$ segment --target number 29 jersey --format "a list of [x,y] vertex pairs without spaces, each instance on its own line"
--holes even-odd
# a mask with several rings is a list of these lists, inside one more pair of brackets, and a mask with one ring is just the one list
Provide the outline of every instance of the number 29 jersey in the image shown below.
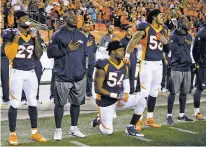
[[[22,34],[20,34],[20,38],[19,38],[17,54],[16,55],[12,62],[12,68],[20,70],[28,71],[34,69],[33,57],[34,49],[35,44],[34,39],[31,38],[30,34],[29,34],[26,36],[25,36]],[[7,29],[3,31],[3,43],[5,44],[7,42],[13,42],[14,36],[15,38],[15,32],[18,30],[16,29]]]
[[157,34],[158,33],[166,35],[168,31],[166,26],[159,25],[161,26],[158,29],[154,28],[151,24],[144,22],[141,23],[137,25],[137,30],[146,32],[145,33],[145,35],[140,42],[140,43],[142,46],[142,55],[141,59],[143,60],[150,61],[161,61],[163,58],[163,45],[159,40],[158,41],[156,36]]
[[[98,60],[96,63],[96,67],[97,69],[101,69],[105,71],[106,72],[105,79],[103,84],[103,88],[107,90],[112,93],[116,93],[119,94],[123,92],[123,80],[125,76],[128,71],[128,66],[121,61],[119,65],[117,65],[114,63],[109,59],[104,59],[102,60]],[[98,106],[104,107],[109,106],[117,102],[117,99],[112,98],[104,95],[99,95],[97,92],[96,97],[97,95],[97,99],[96,101]]]

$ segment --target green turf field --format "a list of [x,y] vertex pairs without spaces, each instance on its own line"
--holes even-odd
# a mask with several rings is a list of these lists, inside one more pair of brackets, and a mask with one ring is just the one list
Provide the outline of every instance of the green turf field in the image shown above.
[[[39,130],[44,137],[50,141],[44,144],[40,144],[29,140],[30,130],[30,125],[29,120],[17,120],[17,134],[19,142],[19,145],[26,146],[38,146],[42,145],[51,146],[74,146],[78,145],[99,146],[150,146],[154,145],[163,146],[206,146],[206,121],[198,121],[187,123],[175,123],[175,125],[165,125],[165,120],[167,109],[165,106],[155,108],[155,115],[154,119],[159,123],[163,125],[161,128],[157,129],[145,127],[142,133],[146,136],[142,139],[125,135],[124,131],[126,124],[130,121],[132,114],[132,110],[120,111],[117,112],[117,117],[114,121],[114,134],[107,136],[103,135],[99,132],[97,128],[90,129],[90,124],[91,120],[95,117],[96,113],[86,114],[81,114],[79,122],[79,127],[84,134],[88,135],[87,138],[83,138],[69,137],[68,134],[70,123],[70,116],[64,116],[62,127],[64,140],[60,141],[54,141],[53,138],[54,130],[55,132],[54,118],[43,118],[39,119]],[[8,121],[2,121],[1,124],[1,145],[8,145],[7,140],[9,133],[8,125]],[[188,104],[186,111],[189,117],[193,117],[193,108],[192,104]],[[179,105],[174,106],[173,120],[176,122],[177,118]],[[201,103],[202,112],[206,115],[206,102]],[[175,130],[174,128],[181,129],[181,131]],[[189,132],[180,132],[182,131],[187,131]],[[169,127],[174,127],[172,129]]]

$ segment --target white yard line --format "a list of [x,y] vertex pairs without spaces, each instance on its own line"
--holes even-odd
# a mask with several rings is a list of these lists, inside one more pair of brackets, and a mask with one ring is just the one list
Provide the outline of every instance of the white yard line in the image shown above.
[[154,140],[152,140],[144,137],[135,137],[138,139],[142,141],[150,142]]
[[168,127],[171,129],[175,130],[186,133],[194,134],[198,134],[200,132],[194,132],[189,130],[185,130],[180,128],[172,127]]
[[77,141],[70,141],[71,143],[76,145],[78,146],[91,147],[87,145]]

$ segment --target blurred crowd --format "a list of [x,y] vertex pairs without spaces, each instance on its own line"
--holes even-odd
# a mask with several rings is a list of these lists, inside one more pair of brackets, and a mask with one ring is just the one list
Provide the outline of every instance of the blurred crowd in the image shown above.
[[30,17],[31,18],[43,24],[47,24],[50,30],[56,30],[61,23],[63,19],[63,14],[68,10],[75,10],[76,14],[78,18],[78,28],[81,29],[84,21],[88,21],[91,26],[91,30],[95,30],[95,24],[105,24],[112,23],[115,27],[119,27],[122,31],[129,25],[135,25],[145,20],[146,15],[148,11],[152,9],[157,8],[161,10],[164,14],[165,23],[171,31],[175,26],[175,20],[182,15],[186,15],[191,23],[193,33],[195,33],[198,29],[200,27],[203,16],[206,12],[206,8],[204,4],[204,0],[89,0],[26,0],[1,0],[1,18],[1,28],[15,27],[14,12],[21,9],[22,10],[27,11]]

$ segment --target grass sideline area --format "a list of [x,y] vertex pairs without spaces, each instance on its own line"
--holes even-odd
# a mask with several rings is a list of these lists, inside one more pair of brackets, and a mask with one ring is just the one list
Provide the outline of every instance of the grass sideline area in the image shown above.
[[[19,146],[76,146],[75,142],[90,146],[158,146],[206,146],[206,121],[198,121],[187,123],[177,123],[177,118],[179,110],[179,105],[175,105],[174,108],[173,119],[176,123],[173,125],[166,125],[165,120],[167,112],[167,107],[165,106],[156,107],[155,112],[154,119],[163,126],[158,129],[144,127],[143,133],[145,136],[146,141],[139,138],[128,136],[124,134],[125,127],[130,121],[133,111],[131,110],[121,111],[117,111],[117,117],[114,121],[114,133],[109,136],[102,135],[97,128],[90,129],[90,123],[92,119],[96,116],[96,113],[85,114],[81,114],[79,122],[79,127],[84,134],[88,135],[87,138],[83,138],[69,137],[68,135],[70,123],[70,116],[65,116],[62,123],[63,137],[64,139],[61,141],[54,141],[53,137],[55,129],[54,119],[53,117],[45,118],[40,118],[38,124],[40,133],[47,139],[50,140],[46,143],[42,144],[28,140],[31,132],[29,119],[17,121],[17,134],[19,142]],[[8,121],[1,121],[1,146],[8,146],[7,139],[9,134]],[[193,115],[193,104],[187,104],[186,109],[186,114],[191,118]],[[206,101],[201,104],[201,110],[206,118]],[[183,130],[190,131],[188,132],[183,132],[176,130],[170,128],[170,127],[177,128]]]

